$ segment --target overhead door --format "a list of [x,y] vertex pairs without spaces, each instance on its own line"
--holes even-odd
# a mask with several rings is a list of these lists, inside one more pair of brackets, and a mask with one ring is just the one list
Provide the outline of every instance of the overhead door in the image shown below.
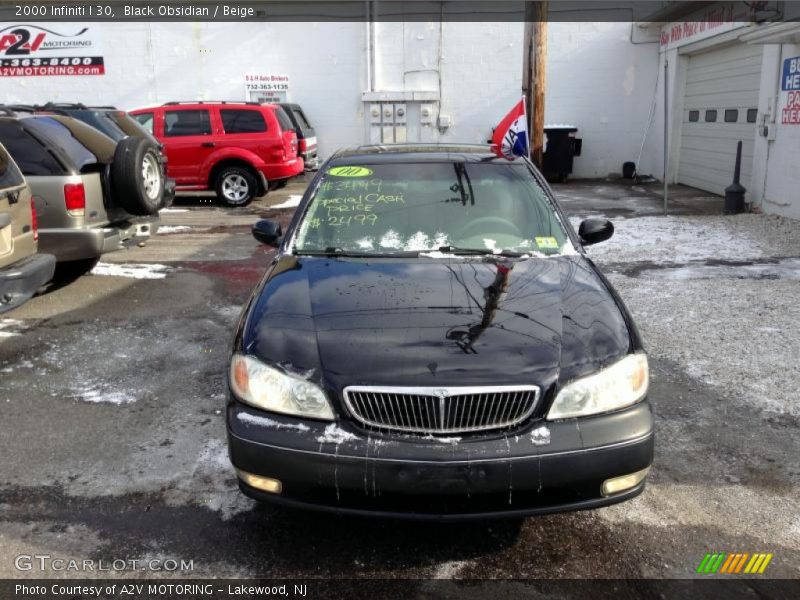
[[748,188],[751,174],[760,79],[762,47],[739,44],[690,56],[686,80],[678,175],[678,182],[718,194],[722,194],[733,178],[737,141],[743,141],[741,184]]

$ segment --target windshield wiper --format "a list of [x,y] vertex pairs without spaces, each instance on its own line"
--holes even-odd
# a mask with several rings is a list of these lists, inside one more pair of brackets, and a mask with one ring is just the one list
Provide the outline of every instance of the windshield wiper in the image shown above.
[[416,257],[420,253],[416,251],[378,252],[366,252],[347,250],[340,247],[328,247],[324,249],[303,249],[293,248],[292,253],[296,255],[307,256],[318,256],[333,257],[337,256],[365,258],[394,257]]
[[519,257],[523,256],[523,253],[510,250],[493,251],[493,250],[486,248],[467,248],[448,245],[439,247],[438,252],[447,253],[458,255],[488,255],[508,257]]

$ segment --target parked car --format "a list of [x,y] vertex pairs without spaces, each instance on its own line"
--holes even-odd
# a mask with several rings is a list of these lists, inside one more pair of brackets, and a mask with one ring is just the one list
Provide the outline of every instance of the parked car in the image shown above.
[[298,139],[299,154],[304,161],[305,170],[316,170],[319,166],[319,162],[317,154],[317,139],[315,130],[311,125],[300,105],[292,103],[279,103],[291,120]]
[[35,197],[40,229],[40,247],[44,252],[54,254],[59,263],[72,262],[79,269],[93,265],[101,254],[147,240],[158,227],[158,213],[165,201],[164,182],[159,165],[159,149],[157,143],[145,137],[128,137],[116,142],[95,128],[68,116],[19,112],[6,108],[0,108],[0,139],[25,175]]
[[[128,136],[149,138],[158,144],[154,136],[143,127],[139,122],[126,112],[113,106],[87,106],[81,103],[49,102],[43,105],[38,105],[26,108],[45,113],[66,115],[79,120],[98,129],[113,140],[118,142]],[[166,163],[167,159],[159,143],[159,163],[165,183],[163,207],[167,207],[173,204],[175,192],[175,181],[167,176]]]
[[297,156],[298,144],[292,123],[284,111],[277,105],[260,105],[255,103],[213,102],[193,102],[189,103],[169,102],[162,106],[135,110],[130,113],[163,144],[168,158],[168,174],[177,181],[178,190],[214,190],[221,201],[231,206],[243,206],[281,182],[297,175],[303,171],[303,159]]
[[37,254],[38,233],[37,218],[30,190],[22,174],[4,147],[0,143],[0,313],[13,309],[28,299],[40,288],[52,279],[55,267],[55,257],[47,254]]
[[587,219],[576,234],[540,173],[527,159],[499,159],[485,146],[366,147],[338,153],[321,167],[284,234],[277,222],[259,221],[252,230],[257,240],[279,248],[238,322],[229,369],[229,398],[226,414],[229,450],[243,493],[257,499],[327,510],[435,518],[514,516],[598,507],[626,500],[642,492],[653,457],[653,420],[648,398],[648,361],[634,323],[618,295],[583,249],[612,236],[613,224],[603,219]]

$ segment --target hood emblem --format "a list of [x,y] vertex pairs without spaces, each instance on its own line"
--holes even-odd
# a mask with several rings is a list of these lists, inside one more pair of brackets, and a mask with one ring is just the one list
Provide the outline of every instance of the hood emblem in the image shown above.
[[446,406],[446,399],[449,395],[449,391],[442,389],[436,389],[433,393],[438,399],[438,409],[439,415],[440,429],[444,429],[446,426],[445,420]]

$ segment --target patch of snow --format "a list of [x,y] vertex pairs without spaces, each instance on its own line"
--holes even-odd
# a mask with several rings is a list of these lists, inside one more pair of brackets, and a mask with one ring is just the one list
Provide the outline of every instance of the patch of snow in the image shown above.
[[301,432],[305,432],[309,431],[309,427],[301,423],[293,424],[284,423],[267,418],[244,413],[240,413],[237,418],[243,422],[264,427],[278,429],[294,429]]
[[8,338],[19,335],[28,328],[24,321],[11,318],[0,319],[0,339],[4,338]]
[[429,238],[424,232],[418,231],[407,240],[404,246],[404,250],[414,251],[427,250],[431,249]]
[[455,445],[461,442],[462,437],[438,437],[431,435],[429,435],[422,438],[426,440],[435,441],[444,444]]
[[357,440],[357,436],[338,427],[335,423],[332,423],[327,426],[323,433],[323,435],[316,438],[319,443],[329,443],[340,444],[349,441]]
[[495,245],[497,244],[496,240],[485,238],[483,241],[486,248],[490,250],[494,254],[499,254],[502,250]]
[[380,246],[386,248],[400,248],[402,244],[399,234],[391,229],[384,234],[379,243]]
[[537,446],[542,445],[548,445],[550,442],[550,431],[547,426],[542,425],[531,432],[530,437],[532,444]]
[[160,225],[157,231],[157,234],[169,234],[180,233],[190,231],[193,229],[192,227],[179,225],[178,226]]
[[374,239],[367,237],[365,237],[355,242],[358,247],[363,250],[374,249]]
[[129,263],[120,264],[99,262],[91,271],[92,275],[121,277],[137,279],[163,279],[174,270],[164,264],[150,263],[139,264]]
[[136,398],[125,392],[104,390],[94,384],[89,383],[76,390],[75,394],[80,400],[91,403],[106,403],[118,405],[129,404],[135,402]]
[[452,579],[469,563],[466,561],[449,561],[441,564],[437,567],[432,576],[433,579]]
[[277,209],[296,208],[300,203],[302,199],[302,195],[297,194],[293,194],[284,202],[280,204],[274,205],[267,207],[269,209]]
[[[611,262],[648,261],[656,263],[681,262],[711,258],[720,259],[743,260],[762,257],[768,244],[767,240],[759,236],[758,228],[749,226],[748,221],[716,216],[646,216],[627,219],[611,219],[615,226],[614,235],[607,241],[587,248],[587,252],[595,259]],[[571,217],[570,221],[577,230],[582,217]]]
[[450,253],[444,253],[437,250],[436,251],[422,252],[419,256],[431,258],[442,258],[459,259],[463,260],[467,257],[464,255],[457,255]]
[[164,208],[159,211],[161,213],[185,213],[190,211],[188,209],[170,208]]

